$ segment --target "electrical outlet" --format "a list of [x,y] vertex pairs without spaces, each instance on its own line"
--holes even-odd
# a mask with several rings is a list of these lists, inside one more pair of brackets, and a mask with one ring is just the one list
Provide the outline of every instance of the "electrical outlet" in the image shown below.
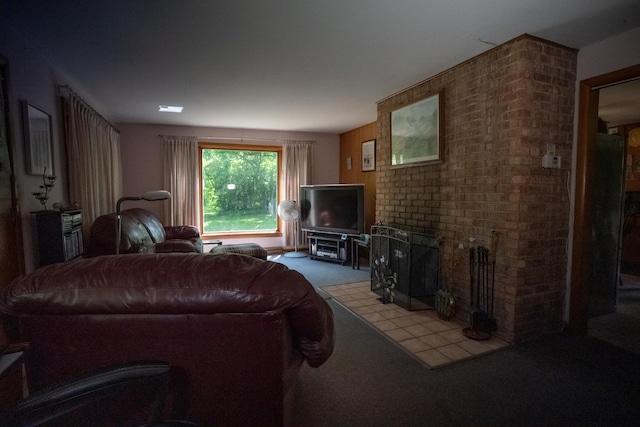
[[555,144],[551,143],[548,143],[546,146],[547,149],[546,154],[548,155],[555,156],[556,151],[556,147]]
[[543,156],[542,161],[542,167],[547,168],[561,168],[561,156],[557,156],[547,154]]

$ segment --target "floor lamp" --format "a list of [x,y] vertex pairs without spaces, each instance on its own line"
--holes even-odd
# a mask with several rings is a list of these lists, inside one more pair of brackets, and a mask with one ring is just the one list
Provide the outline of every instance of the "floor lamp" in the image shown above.
[[155,191],[150,191],[140,196],[134,197],[123,197],[118,200],[116,206],[117,235],[116,236],[116,255],[119,255],[120,249],[122,223],[121,204],[125,201],[140,200],[153,201],[169,199],[171,196],[171,192],[164,190],[153,190]]

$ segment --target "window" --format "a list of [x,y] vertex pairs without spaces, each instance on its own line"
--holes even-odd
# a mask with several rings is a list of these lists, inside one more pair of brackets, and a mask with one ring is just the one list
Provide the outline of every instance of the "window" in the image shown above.
[[279,232],[277,211],[279,182],[282,148],[270,146],[252,146],[228,144],[200,143],[201,187],[202,212],[201,217],[203,234],[267,234]]

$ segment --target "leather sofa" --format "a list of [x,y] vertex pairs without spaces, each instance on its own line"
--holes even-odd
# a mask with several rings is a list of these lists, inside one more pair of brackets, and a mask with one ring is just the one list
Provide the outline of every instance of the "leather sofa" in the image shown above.
[[28,385],[35,391],[91,370],[115,364],[139,361],[162,361],[170,364],[173,369],[167,417],[186,419],[204,426],[285,426],[290,424],[297,376],[302,363],[318,368],[330,357],[334,346],[333,313],[326,302],[300,273],[281,264],[238,254],[219,255],[172,253],[120,256],[103,256],[46,266],[15,280],[3,291],[0,310],[19,324],[20,338],[31,345],[24,355]]
[[[185,225],[181,226],[164,226],[150,211],[140,208],[132,208],[121,212],[121,233],[120,254],[147,252],[156,252],[160,253],[175,252],[186,252],[203,253],[203,244],[197,227]],[[116,213],[99,216],[91,226],[89,239],[85,253],[85,257],[91,257],[116,253],[117,222]]]

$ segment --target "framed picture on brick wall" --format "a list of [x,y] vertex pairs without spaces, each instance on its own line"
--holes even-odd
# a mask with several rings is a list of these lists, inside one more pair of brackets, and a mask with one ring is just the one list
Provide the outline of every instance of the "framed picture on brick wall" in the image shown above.
[[391,162],[392,166],[400,167],[441,161],[442,145],[443,112],[442,108],[443,92],[441,92],[400,108],[391,112]]

